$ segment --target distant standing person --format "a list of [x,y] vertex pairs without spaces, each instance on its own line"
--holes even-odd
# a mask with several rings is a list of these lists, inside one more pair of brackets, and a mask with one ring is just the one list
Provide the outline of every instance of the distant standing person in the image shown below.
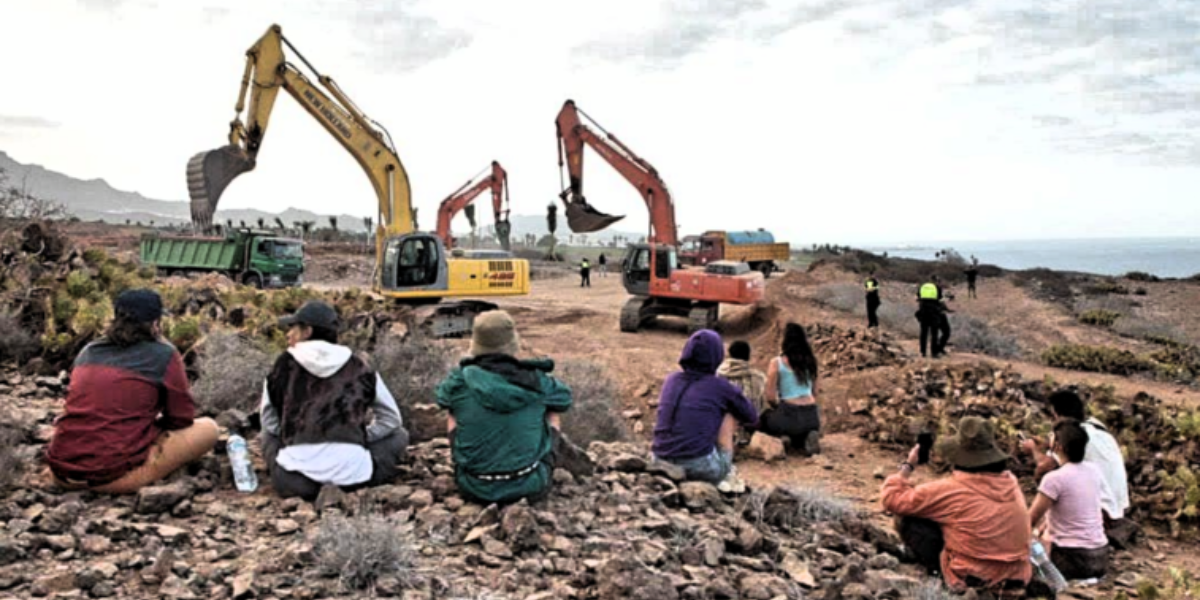
[[607,277],[607,258],[605,254],[601,253],[598,258],[599,271],[602,277]]
[[974,299],[977,298],[976,291],[976,284],[978,273],[979,274],[977,261],[971,264],[964,272],[967,278],[968,294],[968,298]]
[[581,263],[580,271],[581,281],[581,287],[590,287],[590,263],[588,259],[584,258]]
[[865,280],[866,305],[869,329],[877,329],[879,325],[877,311],[881,303],[879,292],[879,281],[872,275]]

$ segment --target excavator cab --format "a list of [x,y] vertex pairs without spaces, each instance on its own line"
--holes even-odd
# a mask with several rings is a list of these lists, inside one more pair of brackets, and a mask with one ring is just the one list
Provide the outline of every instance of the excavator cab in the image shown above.
[[212,230],[212,220],[219,200],[224,191],[236,177],[253,169],[256,163],[239,146],[229,145],[209,151],[196,154],[189,161],[187,167],[187,180],[193,223],[202,233]]
[[440,239],[434,235],[426,233],[414,233],[388,239],[385,244],[382,269],[382,288],[384,292],[411,291],[444,291],[448,289],[448,276],[446,250]]
[[662,245],[654,246],[653,249],[655,254],[653,264],[651,260],[651,246],[647,244],[634,244],[629,246],[623,259],[623,283],[628,293],[638,296],[650,296],[651,279],[665,280],[669,279],[672,272],[679,268],[676,251],[674,247]]

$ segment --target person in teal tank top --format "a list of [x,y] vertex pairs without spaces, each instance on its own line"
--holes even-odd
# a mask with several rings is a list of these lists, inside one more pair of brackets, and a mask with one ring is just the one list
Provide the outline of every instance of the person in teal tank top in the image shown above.
[[816,402],[818,371],[817,361],[803,327],[795,323],[788,323],[785,328],[781,355],[771,362],[767,375],[766,402],[772,406],[763,413],[759,422],[758,431],[768,435],[789,439],[792,448],[798,449],[806,456],[819,454],[820,422],[819,408]]

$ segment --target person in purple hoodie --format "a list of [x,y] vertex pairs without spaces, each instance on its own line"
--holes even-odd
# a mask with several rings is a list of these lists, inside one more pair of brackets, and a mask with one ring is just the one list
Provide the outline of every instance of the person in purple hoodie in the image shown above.
[[723,481],[731,474],[735,435],[739,424],[750,425],[757,423],[758,415],[754,406],[737,388],[716,374],[725,354],[721,337],[712,330],[700,330],[691,336],[684,348],[679,363],[683,370],[671,374],[663,385],[653,437],[652,453],[656,461],[668,462],[684,469],[687,479],[706,481],[716,484]]

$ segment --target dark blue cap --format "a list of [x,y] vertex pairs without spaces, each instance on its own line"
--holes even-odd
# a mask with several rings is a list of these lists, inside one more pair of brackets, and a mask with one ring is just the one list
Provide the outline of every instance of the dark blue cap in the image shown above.
[[327,303],[317,300],[309,300],[295,314],[281,318],[278,322],[285,327],[300,324],[323,329],[337,331],[339,324],[339,320],[336,310]]
[[114,312],[119,316],[140,323],[146,323],[158,320],[165,314],[161,297],[156,291],[144,288],[127,290],[118,295],[114,305]]

